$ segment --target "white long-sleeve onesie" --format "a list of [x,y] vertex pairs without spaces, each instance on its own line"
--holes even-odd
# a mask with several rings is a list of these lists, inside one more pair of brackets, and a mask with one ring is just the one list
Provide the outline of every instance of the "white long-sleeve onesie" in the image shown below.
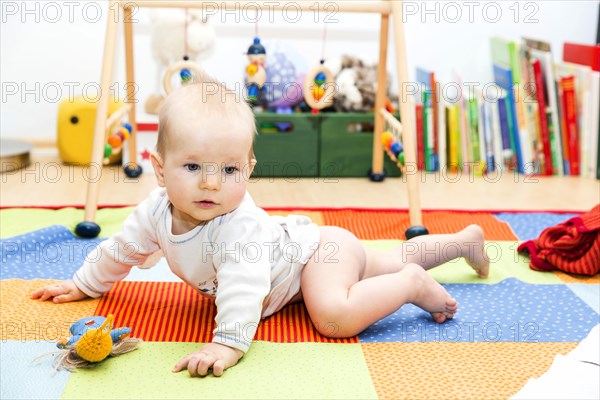
[[171,270],[185,282],[203,294],[216,297],[217,311],[213,342],[220,343],[246,352],[255,334],[260,319],[269,316],[284,307],[300,289],[300,275],[303,267],[317,248],[320,236],[318,227],[306,216],[292,215],[285,217],[271,216],[256,206],[250,195],[246,194],[241,204],[236,210],[207,222],[182,235],[172,235],[171,204],[164,189],[160,188],[153,191],[149,197],[141,203],[125,221],[121,232],[102,242],[94,259],[86,262],[74,275],[73,279],[78,288],[91,297],[99,297],[129,273],[132,266],[140,265],[154,252],[161,248]]

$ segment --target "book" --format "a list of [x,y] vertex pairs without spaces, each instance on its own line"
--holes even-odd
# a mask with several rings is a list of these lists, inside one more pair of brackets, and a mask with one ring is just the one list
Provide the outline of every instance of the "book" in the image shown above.
[[518,162],[522,173],[530,173],[534,158],[533,139],[535,136],[535,126],[531,124],[531,116],[527,114],[530,109],[526,104],[525,89],[528,77],[527,72],[523,67],[523,62],[524,50],[528,49],[518,41],[514,41],[498,37],[492,37],[490,41],[492,53],[492,60],[493,64],[505,67],[511,71],[512,77],[512,84],[513,100],[515,104],[514,110],[516,115],[513,119],[514,124],[518,129],[518,134],[513,138],[518,144],[519,153]]
[[545,169],[541,172],[545,175],[553,175],[554,173],[552,151],[550,139],[549,125],[548,125],[551,118],[550,113],[551,112],[547,106],[546,95],[544,88],[544,82],[541,67],[541,62],[535,58],[531,63],[533,71],[535,87],[535,93],[538,106],[539,123],[541,134],[541,143],[543,151],[543,156],[542,163]]
[[593,113],[591,108],[592,96],[591,88],[592,84],[592,71],[590,67],[567,62],[556,62],[555,67],[556,73],[558,78],[566,77],[572,75],[575,80],[576,107],[577,125],[579,135],[580,175],[588,177],[595,177],[595,172],[596,166],[592,161],[596,148],[598,134],[592,130],[593,124],[592,117]]
[[423,92],[423,127],[424,149],[424,157],[425,171],[431,172],[435,171],[434,148],[434,134],[433,111],[433,107],[431,97],[431,92],[427,90]]
[[470,158],[469,144],[470,130],[468,120],[467,101],[468,97],[463,94],[468,93],[468,89],[463,85],[463,81],[460,75],[455,71],[453,71],[454,78],[459,90],[456,103],[458,106],[458,136],[459,134],[458,143],[458,168],[462,171],[469,171],[468,167],[471,161]]
[[562,143],[565,144],[562,149],[563,159],[563,171],[565,175],[571,175],[570,166],[570,161],[568,149],[567,128],[565,116],[563,89],[561,82],[557,79],[557,92],[559,107],[559,120],[561,125]]
[[[589,66],[592,69],[591,74],[591,83],[590,87],[591,97],[592,124],[590,133],[591,137],[590,147],[592,151],[590,162],[595,170],[594,174],[596,179],[600,179],[600,139],[599,141],[600,132],[600,62],[597,54],[599,45],[585,45],[570,43],[565,43],[563,47],[563,60],[567,62]],[[595,53],[597,58],[592,57]]]
[[508,133],[509,138],[515,164],[512,169],[516,170],[520,173],[524,173],[524,166],[519,134],[515,102],[513,92],[513,82],[511,69],[494,63],[493,67],[495,83],[507,93],[504,100]]
[[416,76],[423,101],[424,123],[424,137],[426,145],[425,152],[425,169],[428,171],[439,171],[439,158],[438,154],[439,150],[438,139],[438,89],[435,80],[435,76],[434,72],[425,69],[421,67],[417,67],[416,72]]
[[522,81],[520,86],[520,90],[522,101],[518,104],[522,107],[526,125],[529,135],[529,148],[531,152],[530,158],[531,166],[531,173],[536,174],[544,174],[546,169],[545,162],[544,149],[542,141],[542,135],[539,116],[539,105],[536,97],[534,72],[533,71],[531,54],[528,47],[523,43],[520,47],[520,56],[522,75]]
[[600,45],[589,45],[567,42],[563,44],[563,60],[578,64],[590,66],[594,71],[600,72]]
[[577,122],[576,107],[575,80],[574,76],[561,77],[559,83],[562,91],[562,108],[564,111],[563,117],[564,121],[566,142],[566,146],[569,163],[569,171],[570,175],[580,175],[580,169],[579,138]]
[[[438,117],[437,128],[438,126],[437,135],[437,142],[438,146],[437,150],[439,170],[447,167],[447,149],[446,126],[446,102],[439,96],[437,107],[438,113],[437,112]],[[437,81],[435,85],[439,87],[439,83]]]
[[460,145],[460,131],[461,127],[460,120],[460,108],[459,104],[450,104],[446,109],[446,118],[447,122],[446,126],[447,134],[447,151],[448,167],[451,172],[458,172],[461,168],[461,160],[459,151]]
[[492,57],[492,61],[494,64],[503,65],[511,68],[512,74],[513,84],[521,82],[522,78],[518,43],[501,37],[491,37],[490,41]]
[[505,169],[503,158],[503,150],[501,133],[499,113],[499,108],[497,99],[493,102],[485,102],[483,103],[489,106],[491,121],[491,125],[493,141],[494,163],[494,170],[504,171]]
[[494,143],[494,139],[492,123],[492,116],[491,114],[492,104],[484,101],[482,101],[479,106],[479,119],[481,150],[480,159],[482,160],[481,167],[481,173],[490,174],[495,171]]
[[[562,151],[562,140],[558,104],[558,94],[556,88],[554,69],[554,65],[551,52],[543,51],[533,48],[530,49],[532,58],[539,59],[542,77],[542,82],[546,103],[546,110],[548,117],[548,128],[551,150],[552,167],[554,175],[564,175]],[[540,122],[544,116],[540,114]]]
[[417,156],[417,164],[419,170],[424,170],[425,166],[424,161],[425,158],[424,153],[424,148],[423,125],[423,104],[419,103],[415,104],[416,126],[416,134]]
[[505,96],[498,98],[497,104],[499,125],[500,127],[500,141],[502,145],[502,154],[503,170],[508,171],[513,170],[516,165],[516,156],[512,149],[510,135],[508,111],[509,106],[507,105],[506,94]]
[[468,99],[468,109],[467,107],[469,126],[469,144],[470,142],[469,151],[469,156],[471,164],[476,175],[481,175],[482,169],[479,165],[482,159],[481,155],[480,136],[480,130],[479,109],[477,95],[474,95]]

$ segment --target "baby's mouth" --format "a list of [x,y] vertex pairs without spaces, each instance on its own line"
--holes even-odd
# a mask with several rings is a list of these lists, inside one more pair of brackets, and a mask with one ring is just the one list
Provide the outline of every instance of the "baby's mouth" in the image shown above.
[[216,206],[218,204],[214,202],[209,200],[204,200],[202,201],[196,201],[195,203],[198,207],[203,208],[211,208]]

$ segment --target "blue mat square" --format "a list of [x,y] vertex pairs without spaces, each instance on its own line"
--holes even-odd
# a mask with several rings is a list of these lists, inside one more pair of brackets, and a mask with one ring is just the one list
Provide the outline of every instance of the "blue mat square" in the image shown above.
[[519,239],[523,241],[537,238],[543,230],[549,227],[554,226],[580,214],[548,213],[500,213],[493,215],[501,221],[509,223],[509,224]]
[[38,363],[34,363],[35,359],[47,353],[57,351],[55,342],[39,341],[0,341],[0,351],[2,355],[0,359],[0,374],[1,380],[0,399],[56,399],[60,398],[70,374],[65,371],[55,372],[52,366],[52,357],[43,358]]
[[36,279],[70,279],[75,271],[81,266],[88,255],[92,258],[98,256],[97,252],[92,253],[97,245],[104,239],[84,239],[74,236],[70,230],[64,226],[55,225],[53,226],[10,238],[0,240],[0,279],[18,278],[31,280]]
[[430,314],[413,305],[406,305],[396,312],[374,324],[359,335],[360,342],[552,342],[579,342],[599,321],[599,315],[565,285],[534,285],[525,283],[514,278],[510,278],[496,284],[449,284],[443,285],[458,302],[459,309],[454,319],[439,325],[432,321]]

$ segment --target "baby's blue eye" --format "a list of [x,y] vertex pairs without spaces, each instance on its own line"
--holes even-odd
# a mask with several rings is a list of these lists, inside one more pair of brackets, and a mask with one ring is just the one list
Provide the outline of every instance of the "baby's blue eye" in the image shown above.
[[200,169],[200,166],[197,164],[192,163],[188,164],[184,164],[186,165],[184,166],[188,171],[192,171],[192,172],[201,170]]
[[234,174],[237,170],[237,168],[233,166],[227,166],[223,168],[223,170],[224,172],[229,175]]

